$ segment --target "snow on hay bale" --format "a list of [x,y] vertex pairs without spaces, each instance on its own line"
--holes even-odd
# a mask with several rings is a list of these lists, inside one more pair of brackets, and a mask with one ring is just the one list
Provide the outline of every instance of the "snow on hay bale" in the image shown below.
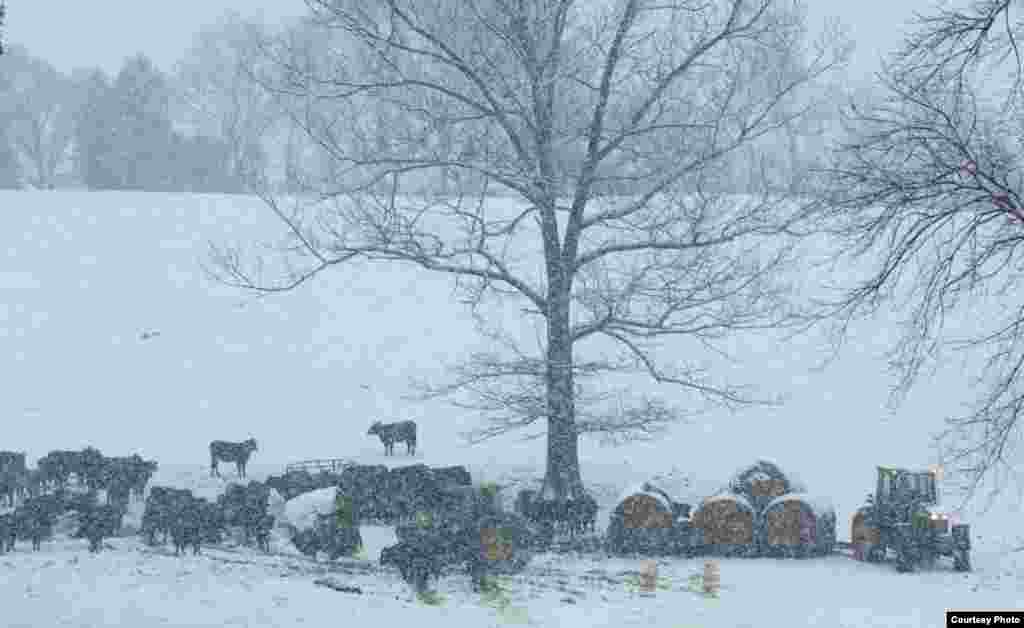
[[347,528],[340,527],[336,520],[338,487],[328,487],[300,495],[285,503],[284,508],[284,523],[288,531],[292,542],[299,551],[306,555],[315,557],[318,552],[325,552],[331,560],[347,555],[352,555],[362,543],[358,524]]
[[780,496],[793,493],[806,493],[806,486],[784,473],[775,462],[764,459],[758,459],[755,463],[740,470],[734,474],[729,483],[729,492],[745,497],[756,513],[763,512],[765,507],[774,499]]
[[829,500],[799,493],[790,493],[776,498],[767,505],[763,514],[762,540],[764,548],[769,555],[793,557],[801,557],[830,553],[835,544],[835,528],[836,520],[834,508]]
[[695,544],[705,553],[732,555],[737,554],[751,554],[754,550],[754,528],[755,512],[750,502],[742,495],[726,493],[706,498],[690,520],[695,534]]
[[608,549],[614,553],[668,554],[672,552],[672,531],[674,520],[672,500],[665,492],[649,483],[643,483],[629,489],[623,493],[611,515],[607,533]]
[[334,486],[305,493],[286,502],[284,509],[284,522],[298,530],[307,530],[315,527],[318,515],[333,515],[335,508],[335,501],[338,489]]

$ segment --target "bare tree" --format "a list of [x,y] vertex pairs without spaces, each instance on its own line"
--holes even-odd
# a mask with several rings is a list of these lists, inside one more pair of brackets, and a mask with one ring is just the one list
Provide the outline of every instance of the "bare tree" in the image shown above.
[[236,13],[227,13],[215,24],[200,31],[185,56],[176,66],[175,82],[183,109],[183,118],[196,132],[225,141],[231,150],[230,174],[239,182],[247,181],[254,174],[262,174],[267,161],[262,141],[281,116],[267,93],[247,78],[246,73],[254,62],[257,50],[253,43],[266,33],[266,27],[260,23],[245,20]]
[[[261,292],[288,291],[327,269],[357,258],[403,262],[455,276],[462,295],[497,346],[456,369],[452,384],[428,389],[482,412],[486,423],[469,438],[488,438],[541,423],[548,442],[543,496],[560,499],[580,493],[579,435],[640,436],[655,434],[686,414],[657,399],[583,384],[635,371],[684,391],[690,410],[701,402],[733,408],[765,401],[744,387],[718,381],[700,360],[737,332],[782,326],[790,316],[781,270],[793,255],[785,236],[793,211],[778,193],[739,198],[715,192],[729,187],[723,167],[744,145],[779,131],[805,113],[798,96],[838,62],[845,49],[821,44],[807,51],[799,5],[768,0],[700,1],[443,0],[308,0],[313,19],[325,31],[330,54],[309,55],[293,41],[265,48],[282,69],[283,81],[263,81],[277,96],[292,101],[292,117],[330,158],[330,171],[307,181],[313,201],[291,203],[263,195],[288,232],[276,255],[250,266],[242,249],[214,246],[215,274],[222,281]],[[502,331],[489,307],[511,299],[537,324],[538,348],[533,352]],[[673,349],[675,359],[659,359],[655,349],[672,338],[688,344]],[[429,194],[430,188],[445,173],[449,195]],[[280,276],[260,272],[267,261],[280,263]]]
[[[1010,0],[985,0],[965,11],[949,10],[918,19],[917,28],[880,77],[886,93],[880,102],[852,106],[844,117],[849,134],[836,151],[833,165],[821,172],[825,203],[809,213],[839,237],[853,259],[869,259],[873,265],[867,277],[825,308],[826,316],[836,316],[839,341],[852,320],[894,303],[909,305],[904,332],[890,355],[896,378],[891,402],[897,405],[920,377],[923,367],[940,363],[947,347],[966,351],[983,365],[972,383],[981,392],[964,414],[946,418],[946,428],[934,438],[942,460],[965,490],[965,501],[971,499],[987,477],[997,482],[991,496],[998,494],[1005,471],[1012,471],[1024,400],[1020,375],[1024,362],[1024,301],[1019,297],[1024,229],[1024,160],[1024,117],[1020,116],[1022,63],[1015,44],[1024,32],[1021,22],[1010,23]],[[943,326],[948,317],[982,311],[993,317],[971,316],[971,333],[959,338]],[[1013,77],[1006,92],[998,92],[988,80],[994,75]]]
[[7,119],[9,137],[13,147],[28,167],[29,180],[36,187],[49,189],[55,187],[55,179],[61,166],[68,162],[73,137],[76,94],[70,81],[44,60],[33,57],[24,48],[15,46],[9,49],[0,63],[0,67],[13,78],[7,87],[0,113]]

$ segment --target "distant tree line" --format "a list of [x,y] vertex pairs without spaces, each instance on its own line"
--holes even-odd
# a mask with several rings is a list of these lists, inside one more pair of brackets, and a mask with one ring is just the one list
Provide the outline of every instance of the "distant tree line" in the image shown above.
[[106,189],[231,193],[245,191],[245,181],[229,168],[230,149],[225,139],[189,132],[172,118],[176,96],[167,78],[143,54],[127,59],[115,78],[97,69],[64,76],[44,60],[33,57],[23,47],[11,46],[0,60],[0,187],[49,189],[71,186]]

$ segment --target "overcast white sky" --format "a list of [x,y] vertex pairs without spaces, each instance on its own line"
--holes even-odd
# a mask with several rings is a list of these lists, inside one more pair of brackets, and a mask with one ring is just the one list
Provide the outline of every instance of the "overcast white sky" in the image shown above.
[[[99,66],[112,73],[117,71],[124,57],[140,52],[146,53],[162,68],[169,69],[188,45],[194,32],[202,25],[210,23],[226,11],[232,10],[273,22],[304,14],[306,9],[302,0],[178,0],[171,2],[156,0],[93,0],[89,2],[66,0],[8,0],[7,38],[12,42],[24,45],[37,55],[46,58],[64,72],[80,66]],[[901,26],[917,11],[926,12],[935,4],[933,0],[806,0],[814,29],[827,17],[836,17],[848,26],[850,34],[858,45],[851,67],[850,78],[858,82],[876,69],[879,54],[890,50],[899,43]]]

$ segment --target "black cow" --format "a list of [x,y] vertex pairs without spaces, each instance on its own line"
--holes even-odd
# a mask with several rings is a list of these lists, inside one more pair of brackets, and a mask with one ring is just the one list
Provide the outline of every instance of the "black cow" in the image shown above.
[[75,463],[73,470],[83,483],[87,486],[89,490],[94,491],[105,488],[106,464],[107,458],[97,449],[93,447],[87,447],[80,451],[78,456],[73,459]]
[[241,527],[244,535],[244,543],[248,545],[251,539],[258,533],[263,517],[267,515],[269,504],[270,487],[265,484],[253,481],[246,485],[230,484],[224,493],[217,498],[218,506],[224,514],[224,519],[227,525]]
[[19,537],[30,540],[34,551],[40,550],[42,540],[51,537],[56,519],[63,511],[63,496],[58,494],[47,494],[27,501],[15,511],[15,519]]
[[446,563],[440,547],[436,547],[436,543],[430,546],[408,542],[400,542],[395,545],[383,548],[380,555],[380,566],[393,566],[397,568],[403,580],[412,586],[418,592],[425,592],[430,578],[439,578]]
[[596,527],[597,514],[599,508],[596,499],[588,493],[568,501],[568,522],[571,534],[582,534],[588,532],[596,532]]
[[199,554],[202,541],[202,507],[199,499],[190,495],[177,501],[175,509],[171,517],[170,534],[175,550],[175,555],[180,555],[188,546],[192,546],[194,556]]
[[535,506],[537,499],[538,491],[529,489],[523,489],[518,492],[515,503],[514,510],[521,516],[530,521],[535,521],[538,519]]
[[388,478],[388,468],[383,465],[353,465],[343,470],[339,476],[338,485],[340,491],[354,500],[359,518],[363,520],[390,521],[392,517],[391,507],[392,501],[389,491]]
[[38,469],[30,469],[25,473],[18,477],[18,483],[17,492],[24,498],[32,498],[41,496],[45,483],[42,471]]
[[256,526],[255,533],[257,544],[260,550],[270,554],[270,538],[275,522],[275,518],[268,513],[263,515],[258,521]]
[[258,449],[256,440],[251,438],[239,443],[215,440],[211,442],[209,446],[211,461],[211,477],[220,475],[218,469],[218,461],[235,463],[238,476],[242,478],[246,478],[246,465],[252,453]]
[[533,543],[522,519],[494,512],[493,503],[476,489],[460,487],[444,491],[431,520],[424,525],[420,523],[401,525],[396,529],[396,535],[400,540],[398,544],[384,549],[381,554],[381,564],[396,566],[404,579],[420,592],[426,588],[429,578],[438,578],[445,567],[464,565],[476,591],[480,589],[484,577],[489,570],[488,559],[484,551],[482,533],[486,528],[515,528],[516,547],[525,547]]
[[7,471],[11,471],[16,473],[20,473],[26,471],[26,452],[0,451],[0,472]]
[[10,552],[14,550],[18,529],[17,522],[13,513],[0,514],[0,553]]
[[450,467],[441,467],[432,469],[435,479],[443,486],[472,486],[472,477],[468,470],[463,466],[452,466]]
[[114,536],[120,528],[123,512],[115,506],[98,504],[94,502],[76,509],[79,515],[79,527],[73,537],[87,539],[89,543],[89,552],[96,553],[101,550],[103,539]]
[[0,470],[0,505],[8,505],[12,507],[16,506],[17,496],[21,493],[22,475],[15,471],[11,470]]
[[414,421],[408,420],[395,423],[385,424],[379,421],[373,422],[366,435],[378,435],[385,448],[385,455],[393,455],[395,442],[404,442],[407,446],[407,454],[415,455],[417,440],[417,426]]
[[15,505],[16,497],[19,493],[19,487],[21,479],[27,472],[25,459],[27,455],[23,452],[0,451],[0,504],[5,497],[11,507]]
[[123,501],[126,505],[133,497],[139,500],[144,499],[146,486],[158,467],[156,461],[147,461],[137,454],[127,457],[110,457],[104,459],[103,482],[108,491],[114,490],[115,499]]
[[146,500],[140,533],[144,536],[148,544],[153,545],[157,544],[156,537],[158,533],[162,535],[163,542],[166,542],[168,537],[171,533],[176,513],[180,511],[184,505],[194,499],[190,490],[158,486],[154,486]]
[[413,517],[418,511],[426,510],[440,499],[441,489],[430,468],[422,464],[418,464],[390,469],[384,479],[385,492],[390,501],[390,508],[392,516],[399,521],[407,520]]
[[76,472],[80,468],[79,461],[81,452],[65,450],[55,450],[48,453],[37,461],[37,467],[40,471],[43,487],[53,487],[59,489],[65,487],[69,480],[71,474]]
[[227,524],[223,512],[216,503],[211,502],[205,499],[200,499],[200,519],[202,539],[203,543],[214,545],[219,544],[223,541],[223,534]]
[[527,520],[539,525],[546,530],[547,535],[553,535],[557,529],[564,529],[571,535],[596,531],[596,524],[598,509],[597,501],[589,494],[585,493],[574,498],[563,500],[545,500],[540,498],[536,490],[525,489],[516,494],[515,511]]

